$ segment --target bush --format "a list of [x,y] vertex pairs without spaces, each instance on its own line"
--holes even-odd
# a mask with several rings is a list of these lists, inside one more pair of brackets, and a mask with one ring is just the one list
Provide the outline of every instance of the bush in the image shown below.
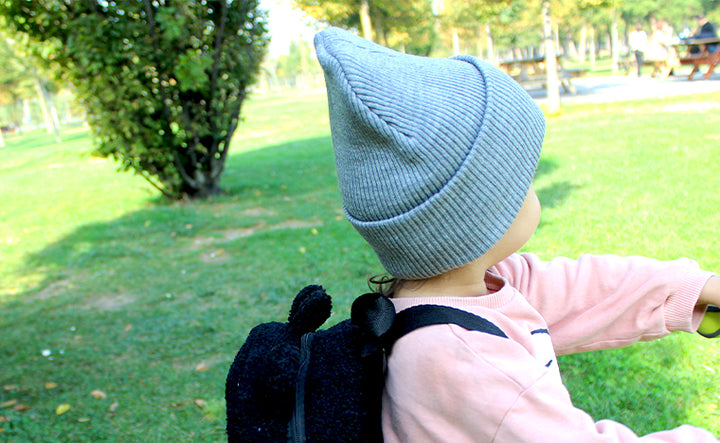
[[174,2],[144,0],[135,2],[95,1],[77,2],[11,0],[0,2],[0,12],[14,29],[27,35],[38,44],[34,48],[36,54],[74,84],[87,112],[89,122],[99,143],[97,153],[116,158],[125,170],[131,169],[142,175],[165,195],[172,198],[203,197],[220,191],[219,183],[232,136],[240,120],[241,108],[249,87],[254,81],[268,42],[265,12],[258,9],[258,0]]

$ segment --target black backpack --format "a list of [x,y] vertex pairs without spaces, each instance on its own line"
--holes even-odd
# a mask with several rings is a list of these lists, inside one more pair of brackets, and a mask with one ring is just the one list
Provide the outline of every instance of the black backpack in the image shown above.
[[382,394],[385,374],[385,358],[395,341],[411,331],[428,325],[453,323],[470,330],[476,330],[507,338],[499,328],[486,319],[458,309],[431,305],[416,306],[402,311],[396,315],[392,302],[382,294],[370,293],[358,297],[352,305],[351,318],[324,330],[317,330],[331,315],[331,300],[322,287],[312,285],[301,290],[294,299],[287,323],[275,322],[261,324],[253,328],[231,366],[226,383],[227,429],[229,442],[382,442],[381,415]]

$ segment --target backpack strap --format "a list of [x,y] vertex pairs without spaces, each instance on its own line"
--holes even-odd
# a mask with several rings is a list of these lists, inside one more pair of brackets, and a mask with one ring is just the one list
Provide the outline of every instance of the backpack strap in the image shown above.
[[508,338],[506,334],[492,322],[478,315],[456,308],[437,305],[419,305],[404,310],[396,314],[392,327],[383,338],[386,350],[390,351],[396,340],[415,330],[427,326],[445,324],[455,324],[465,329],[482,332],[504,338]]
[[482,332],[504,338],[508,338],[506,334],[492,322],[478,315],[456,308],[438,305],[422,305],[414,306],[397,313],[391,299],[379,293],[367,293],[357,298],[352,305],[351,322],[362,331],[365,343],[362,355],[367,356],[377,352],[384,348],[388,354],[396,340],[417,329],[427,326],[445,324],[455,324],[465,329]]

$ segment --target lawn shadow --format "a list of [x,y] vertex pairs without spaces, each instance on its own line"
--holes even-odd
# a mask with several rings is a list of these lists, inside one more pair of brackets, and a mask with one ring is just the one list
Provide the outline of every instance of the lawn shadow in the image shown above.
[[269,230],[277,230],[285,226],[289,229],[319,223],[318,218],[336,218],[339,204],[330,137],[319,137],[285,143],[247,152],[231,154],[228,158],[221,185],[225,193],[204,200],[188,202],[172,202],[160,196],[151,199],[147,207],[106,222],[82,225],[64,237],[27,257],[26,266],[30,269],[47,269],[49,281],[41,282],[37,287],[47,287],[67,274],[66,270],[73,269],[75,274],[84,275],[86,270],[98,268],[98,263],[125,263],[127,268],[147,268],[147,262],[165,262],[165,267],[171,264],[162,258],[162,254],[172,254],[174,247],[187,248],[183,241],[197,237],[216,247],[226,241],[230,242]]
[[[558,207],[566,200],[573,191],[581,187],[568,181],[559,181],[540,187],[536,186],[535,190],[542,207],[548,209]],[[541,178],[545,176],[551,176],[561,166],[555,159],[547,157],[541,157],[536,170],[535,179]]]
[[545,175],[551,174],[559,168],[559,164],[555,159],[543,156],[540,157],[535,173],[535,179],[539,178]]
[[545,208],[554,208],[560,206],[568,197],[572,192],[580,188],[580,186],[568,181],[561,181],[548,185],[536,190],[537,195],[542,207]]

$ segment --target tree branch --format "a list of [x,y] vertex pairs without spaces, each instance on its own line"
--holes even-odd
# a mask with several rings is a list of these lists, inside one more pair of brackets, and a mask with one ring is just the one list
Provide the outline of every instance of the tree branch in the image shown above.
[[150,184],[159,191],[167,198],[177,198],[180,196],[177,194],[173,194],[168,191],[164,188],[153,181],[147,172],[143,170],[135,169],[136,173],[141,176]]
[[188,183],[189,185],[195,189],[199,189],[198,183],[192,178],[188,175],[183,166],[180,160],[178,152],[175,150],[173,150],[173,156],[175,165],[177,169],[184,181]]

